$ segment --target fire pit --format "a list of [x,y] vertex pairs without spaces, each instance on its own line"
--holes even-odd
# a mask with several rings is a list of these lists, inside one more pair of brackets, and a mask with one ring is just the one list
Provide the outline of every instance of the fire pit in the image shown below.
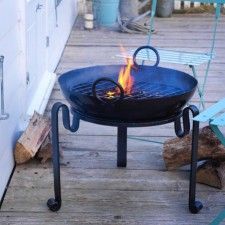
[[[127,127],[133,127],[152,126],[164,124],[171,122],[175,122],[175,132],[177,136],[182,137],[190,132],[190,125],[189,112],[192,112],[193,116],[198,115],[198,109],[194,106],[189,106],[183,109],[186,104],[195,92],[197,85],[196,79],[186,73],[168,68],[158,67],[159,61],[159,53],[152,47],[148,46],[144,46],[137,49],[133,56],[133,60],[128,59],[126,65],[97,66],[73,70],[60,76],[59,81],[60,86],[65,97],[71,106],[71,112],[73,116],[72,124],[70,124],[69,109],[67,106],[61,103],[55,103],[52,109],[52,133],[53,155],[54,182],[55,198],[49,199],[47,204],[51,211],[55,211],[59,210],[61,206],[60,172],[59,157],[58,128],[58,111],[62,108],[64,127],[72,132],[76,132],[79,127],[79,121],[82,120],[104,125],[118,127],[117,162],[117,167],[126,167],[127,159]],[[197,162],[197,141],[198,137],[199,123],[195,121],[193,123],[192,156],[189,198],[189,208],[192,213],[196,213],[202,208],[202,204],[195,200],[196,172]],[[150,66],[138,65],[136,61],[136,54],[146,48],[150,49],[156,53],[156,62],[154,66]],[[181,124],[181,117],[183,120],[183,130]]]
[[[97,66],[70,71],[59,78],[59,82],[65,97],[69,102],[73,110],[80,114],[92,117],[116,121],[130,122],[143,121],[149,121],[172,116],[177,114],[192,96],[197,86],[197,82],[194,78],[187,74],[176,70],[158,67],[159,60],[159,56],[155,49],[145,46],[139,48],[134,55],[134,66],[129,60],[127,67],[119,65],[105,66]],[[135,59],[139,51],[144,48],[150,48],[156,52],[157,60],[154,66],[138,66]],[[119,79],[117,78],[120,72]]]

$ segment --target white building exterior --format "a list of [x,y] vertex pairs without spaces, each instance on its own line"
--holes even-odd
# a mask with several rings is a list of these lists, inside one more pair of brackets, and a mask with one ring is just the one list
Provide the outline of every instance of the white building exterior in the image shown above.
[[57,65],[74,22],[77,15],[77,0],[62,0],[56,8],[56,0],[0,0],[0,55],[4,56],[4,71],[3,75],[5,112],[9,114],[9,118],[5,120],[0,120],[0,199],[3,194],[10,175],[14,166],[13,151],[16,140],[25,126],[29,118],[35,110],[41,113],[44,111],[46,105],[56,78],[54,71]]

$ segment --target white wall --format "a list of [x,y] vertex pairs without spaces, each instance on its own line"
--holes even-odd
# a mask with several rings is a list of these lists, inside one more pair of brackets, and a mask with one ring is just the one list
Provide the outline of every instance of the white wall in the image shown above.
[[3,192],[14,164],[12,151],[15,139],[18,135],[18,122],[25,111],[23,99],[24,90],[25,86],[24,77],[24,67],[20,65],[22,65],[23,48],[20,30],[20,8],[19,1],[9,0],[0,0],[0,13],[1,17],[0,24],[0,55],[3,55],[5,57],[4,64],[4,78],[5,100],[5,108],[6,112],[10,115],[8,120],[1,120],[0,123],[0,191],[0,198]]
[[[40,19],[36,18],[43,14],[47,17],[45,24],[39,25],[34,22],[29,23],[26,25],[27,51],[28,55],[27,59],[30,59],[27,62],[28,73],[30,76],[31,83],[28,86],[30,89],[28,96],[31,98],[27,101],[31,103],[28,109],[28,114],[32,115],[34,110],[35,110],[41,113],[47,104],[47,100],[50,94],[50,89],[52,89],[54,81],[54,74],[51,73],[55,70],[57,65],[74,22],[74,20],[77,14],[77,0],[62,0],[56,10],[55,7],[55,0],[43,1],[45,0],[30,0],[27,4],[27,8],[30,8],[33,13],[26,13],[27,19],[31,18],[32,22],[36,20],[36,23],[40,23]],[[36,35],[34,27],[37,25],[37,30],[42,29],[41,35],[38,36],[38,40],[42,40],[43,45],[33,38]],[[39,62],[46,58],[46,67],[41,69],[39,65],[38,69],[40,70],[38,74],[35,66],[36,64],[43,65],[43,62]],[[41,10],[34,10],[38,2],[42,5]],[[49,41],[49,46],[46,47],[46,37]],[[33,85],[39,85],[39,88],[33,88]],[[34,76],[38,76],[38,82],[36,82],[37,78]],[[32,46],[39,46],[36,49]],[[36,4],[32,5],[34,1]],[[36,17],[33,16],[34,13]],[[36,60],[31,60],[36,58]]]
[[16,0],[0,0],[0,54],[5,56],[4,68],[5,111],[10,114],[9,120],[0,120],[0,198],[1,198],[14,164],[13,155],[13,150],[15,142],[21,132],[21,124],[29,118],[28,112],[31,113],[35,109],[39,109],[44,100],[50,95],[52,85],[46,85],[53,76],[48,75],[53,73],[57,65],[77,14],[77,0],[63,0],[57,8],[58,18],[58,26],[56,26],[56,17],[54,4],[55,0],[39,0],[45,4],[45,13],[42,14],[46,22],[45,27],[46,27],[44,35],[49,36],[49,46],[43,47],[44,67],[44,71],[38,73],[34,83],[30,88],[26,81],[26,73],[30,67],[29,57],[35,57],[27,54],[28,45],[29,41],[27,37],[27,33],[29,26],[29,21],[32,15],[29,16],[29,7],[26,6],[34,0],[14,1]]
[[48,18],[47,27],[47,31],[49,38],[48,59],[48,70],[53,71],[56,67],[60,58],[62,51],[64,48],[66,40],[67,40],[74,22],[74,18],[75,18],[78,12],[77,9],[77,0],[63,0],[57,8],[57,12],[55,11],[54,4],[55,0],[51,0],[47,3],[49,3],[47,14],[49,19]]

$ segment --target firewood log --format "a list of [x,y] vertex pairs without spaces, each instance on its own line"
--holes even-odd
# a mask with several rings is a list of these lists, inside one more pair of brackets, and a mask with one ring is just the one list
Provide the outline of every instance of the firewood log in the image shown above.
[[225,186],[225,162],[223,162],[212,160],[207,160],[205,163],[198,167],[197,172],[197,182],[200,183],[208,185],[216,188],[223,189]]
[[[39,161],[40,159],[41,164],[47,163],[46,162],[50,159],[52,159],[52,145],[50,136],[49,134],[39,149],[36,155],[36,157]],[[60,158],[63,158],[63,149],[60,148],[59,150]]]
[[49,133],[51,128],[49,119],[44,117],[36,112],[35,112],[31,119],[27,128],[17,142],[16,145],[14,153],[16,163],[19,164],[23,163],[34,157],[36,153],[46,138]]
[[[163,156],[166,167],[169,170],[175,169],[185,165],[190,164],[191,160],[191,142],[192,138],[190,134],[182,138],[174,138],[165,142],[163,148]],[[198,159],[198,160],[209,159],[216,159],[225,160],[225,146],[222,145],[213,132],[209,126],[205,127],[200,130],[199,138]]]
[[41,160],[42,165],[43,164],[46,163],[47,160],[52,158],[52,146],[50,138],[50,136],[49,134],[39,149],[36,155],[37,157],[37,159]]
[[47,160],[52,158],[52,147],[51,143],[48,143],[48,144],[40,148],[37,154],[37,158],[40,159],[42,164],[46,163]]

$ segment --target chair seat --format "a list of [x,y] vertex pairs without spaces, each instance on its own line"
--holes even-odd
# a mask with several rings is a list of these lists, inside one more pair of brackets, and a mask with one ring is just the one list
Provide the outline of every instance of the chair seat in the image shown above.
[[214,104],[210,107],[199,114],[198,116],[194,117],[194,119],[195,121],[204,122],[210,121],[210,124],[220,126],[224,126],[225,124],[225,113],[221,113],[225,110],[225,98],[219,101],[215,104]]
[[[160,62],[174,63],[178,64],[189,65],[197,66],[206,63],[213,58],[215,56],[208,53],[196,53],[179,51],[167,50],[161,49],[157,49],[158,52],[160,57]],[[156,60],[156,57],[154,52],[150,50],[146,49],[144,49],[138,53],[137,58],[137,59],[142,60],[152,60],[152,61]],[[122,55],[118,55],[118,56],[123,57],[127,57],[132,58],[134,51],[135,50],[130,50],[126,56]]]
[[218,102],[202,112],[197,116],[193,118],[193,120],[201,122],[204,122],[209,121],[209,124],[214,133],[223,145],[225,146],[225,137],[224,132],[223,134],[219,128],[219,127],[224,126],[225,126],[225,112],[224,114],[225,106],[225,98]]
[[214,119],[213,120],[211,123],[212,125],[221,126],[225,126],[225,113],[222,114]]

